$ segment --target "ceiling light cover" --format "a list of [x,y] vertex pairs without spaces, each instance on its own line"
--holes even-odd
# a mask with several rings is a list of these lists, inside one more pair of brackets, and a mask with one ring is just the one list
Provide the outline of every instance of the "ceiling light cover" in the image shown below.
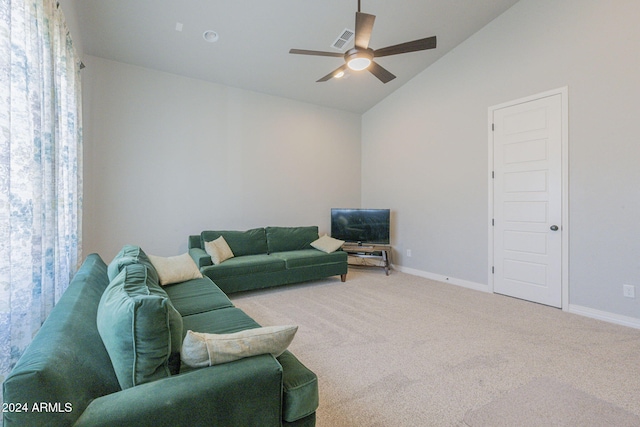
[[203,37],[205,41],[212,43],[218,41],[219,37],[218,33],[214,31],[210,30],[208,30],[203,33]]
[[350,59],[347,64],[349,68],[355,71],[360,71],[365,69],[368,68],[371,63],[371,59],[370,59],[366,57],[355,57],[357,58]]
[[358,71],[364,70],[368,68],[371,64],[374,56],[374,51],[371,49],[365,49],[353,48],[345,53],[345,60],[347,65],[351,70]]

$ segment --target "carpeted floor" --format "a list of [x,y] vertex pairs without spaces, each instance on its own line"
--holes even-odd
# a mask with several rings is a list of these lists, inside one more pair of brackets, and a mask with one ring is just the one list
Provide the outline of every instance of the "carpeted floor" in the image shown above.
[[640,331],[563,312],[557,309],[498,295],[479,292],[394,271],[387,277],[382,269],[350,268],[346,284],[335,278],[265,290],[232,295],[233,302],[264,326],[288,324],[300,325],[290,350],[319,376],[320,404],[317,414],[317,427],[366,426],[497,426],[506,425],[555,426],[640,426]]
[[640,417],[604,400],[595,397],[552,378],[544,377],[534,379],[529,383],[508,393],[504,396],[476,410],[468,412],[464,420],[466,425],[473,427],[495,427],[580,426],[595,425],[599,426],[636,427],[640,426]]

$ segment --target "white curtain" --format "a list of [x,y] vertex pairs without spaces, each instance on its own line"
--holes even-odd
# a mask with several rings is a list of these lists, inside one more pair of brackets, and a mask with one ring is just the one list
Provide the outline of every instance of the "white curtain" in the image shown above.
[[81,98],[80,87],[80,62],[73,48],[64,18],[54,0],[0,0],[0,380],[4,380],[62,294],[79,265],[81,254],[82,156]]

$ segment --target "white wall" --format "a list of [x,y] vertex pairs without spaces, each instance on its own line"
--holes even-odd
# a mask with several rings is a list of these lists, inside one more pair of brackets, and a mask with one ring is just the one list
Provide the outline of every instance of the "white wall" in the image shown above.
[[[364,206],[391,207],[395,212],[394,261],[405,268],[486,285],[488,270],[488,160],[487,111],[489,106],[564,86],[569,88],[569,190],[570,229],[569,264],[570,302],[577,312],[582,309],[607,316],[640,319],[640,294],[634,299],[623,299],[622,283],[633,284],[640,291],[640,135],[640,28],[637,24],[640,8],[638,0],[522,0],[483,29],[372,109],[363,116],[362,201]],[[412,258],[406,257],[406,249],[412,249]]]
[[74,0],[59,0],[59,4],[65,18],[65,21],[69,30],[73,44],[77,54],[81,56],[83,55],[84,49],[83,42],[80,36],[79,26],[77,13]]
[[318,225],[321,232],[330,232],[330,207],[360,205],[360,142],[361,116],[110,61],[86,55],[83,73],[84,116],[84,253],[98,252],[108,262],[125,243],[138,244],[149,253],[168,256],[186,252],[188,235],[197,234],[204,229],[243,229],[273,225],[289,226]]

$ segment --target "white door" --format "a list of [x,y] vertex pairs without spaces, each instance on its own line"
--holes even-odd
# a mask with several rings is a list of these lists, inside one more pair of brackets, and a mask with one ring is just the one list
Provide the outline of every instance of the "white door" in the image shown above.
[[493,286],[494,292],[556,307],[562,307],[562,243],[563,196],[562,145],[563,131],[562,94],[555,94],[493,110],[493,264]]

